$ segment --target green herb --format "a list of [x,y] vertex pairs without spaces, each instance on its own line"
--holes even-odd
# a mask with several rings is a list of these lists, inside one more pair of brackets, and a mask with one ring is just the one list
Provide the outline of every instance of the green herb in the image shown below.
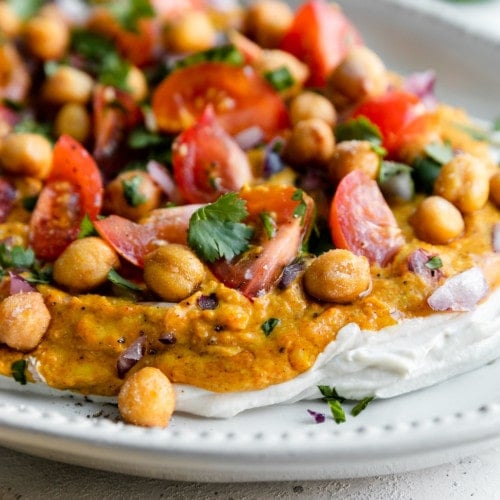
[[0,246],[0,265],[4,270],[11,269],[28,269],[34,265],[35,261],[35,256],[33,251],[31,248],[25,249],[21,246],[16,245],[12,247],[9,247],[3,243]]
[[47,123],[38,122],[30,117],[26,117],[18,123],[14,125],[13,130],[18,133],[33,133],[38,134],[50,139],[51,137],[51,125]]
[[13,111],[18,112],[22,111],[24,108],[24,104],[21,102],[17,101],[7,98],[2,98],[2,103],[8,108]]
[[323,400],[335,399],[336,400],[340,401],[341,403],[345,401],[345,400],[346,399],[339,395],[334,387],[332,387],[324,385],[321,385],[317,387],[323,396]]
[[31,212],[35,207],[38,200],[38,195],[33,195],[35,196],[29,196],[22,199],[22,205],[24,209]]
[[15,13],[21,20],[25,21],[34,16],[38,11],[45,3],[45,0],[7,0],[7,2],[12,9]]
[[280,68],[270,71],[264,73],[265,79],[273,86],[275,90],[279,91],[283,91],[291,87],[296,83],[288,68],[284,67],[280,67]]
[[432,270],[436,270],[441,268],[443,265],[442,259],[438,256],[432,256],[425,264],[426,267]]
[[213,262],[221,257],[230,260],[249,248],[249,242],[254,230],[246,224],[241,223],[248,215],[245,203],[236,193],[228,193],[223,195],[215,202],[199,209],[191,216],[188,231],[188,245],[196,252],[199,257],[208,262]]
[[260,213],[260,218],[262,222],[267,235],[269,239],[271,239],[275,236],[277,228],[275,219],[271,213],[266,211]]
[[26,369],[27,365],[27,361],[25,359],[21,359],[16,361],[11,364],[11,373],[15,381],[23,385],[27,385]]
[[362,116],[358,118],[349,120],[344,123],[337,125],[335,129],[335,135],[337,142],[352,140],[361,140],[370,142],[373,146],[381,146],[382,142],[382,137],[379,129],[375,124],[365,117]]
[[149,131],[144,127],[137,127],[133,129],[128,137],[127,143],[130,148],[135,149],[142,149],[150,147],[159,145],[165,142],[165,137],[156,132]]
[[378,182],[381,190],[384,196],[389,202],[394,203],[400,201],[409,201],[414,197],[415,191],[415,184],[412,175],[412,168],[406,164],[389,161],[382,161],[379,168]]
[[306,213],[307,209],[307,205],[304,200],[303,195],[304,193],[302,189],[296,189],[292,195],[291,199],[294,201],[299,201],[299,203],[296,207],[293,212],[293,218],[301,218],[301,223],[304,224],[304,217]]
[[136,291],[142,291],[141,287],[131,281],[124,278],[120,275],[118,273],[115,269],[111,269],[107,276],[108,280],[115,285],[129,290]]
[[146,202],[148,198],[140,190],[141,185],[143,180],[139,175],[135,175],[129,179],[122,180],[122,185],[124,197],[128,204],[133,207],[136,207]]
[[101,67],[99,73],[99,80],[102,84],[116,87],[116,88],[127,91],[130,90],[127,79],[131,68],[131,65],[124,59],[119,56],[115,51],[107,55],[102,61]]
[[395,176],[399,175],[403,173],[408,173],[408,174],[412,172],[412,168],[408,165],[402,163],[390,161],[383,161],[380,167],[378,177],[378,183],[383,184]]
[[80,229],[77,238],[80,239],[90,236],[94,236],[98,234],[92,222],[86,213],[80,224]]
[[496,146],[500,146],[500,141],[494,138],[492,134],[499,130],[500,123],[500,119],[495,120],[495,121],[490,129],[485,129],[478,126],[472,126],[461,123],[454,123],[455,127],[468,134],[471,138],[475,140],[487,142],[491,144]]
[[141,19],[154,17],[155,11],[151,5],[150,0],[114,0],[110,2],[108,7],[117,21],[119,22],[122,27],[131,32],[137,32],[139,27],[138,23]]
[[434,142],[427,145],[424,150],[428,157],[442,165],[447,163],[452,160],[453,156],[453,150],[450,144],[447,143],[443,144],[438,142]]
[[206,62],[222,62],[240,67],[245,62],[242,54],[233,44],[227,44],[208,49],[204,51],[197,52],[186,57],[176,62],[173,70],[178,69]]
[[174,136],[164,135],[156,132],[150,131],[143,126],[133,128],[127,139],[127,145],[132,149],[141,150],[141,162],[134,161],[127,165],[127,169],[138,168],[145,169],[146,165],[149,160],[155,160],[162,164],[167,165],[171,164],[172,158],[172,145]]
[[372,395],[371,397],[367,397],[358,402],[352,409],[351,411],[351,415],[355,417],[358,415],[373,401],[374,397]]
[[345,413],[340,401],[335,399],[328,399],[327,402],[331,411],[333,419],[337,424],[342,423],[346,421],[346,418]]
[[266,337],[270,335],[274,329],[280,322],[280,320],[276,318],[270,318],[264,322],[261,326],[262,331],[263,331],[266,336]]
[[412,165],[413,169],[413,177],[416,189],[427,194],[432,194],[435,181],[441,170],[442,165],[429,157],[422,158],[417,158]]

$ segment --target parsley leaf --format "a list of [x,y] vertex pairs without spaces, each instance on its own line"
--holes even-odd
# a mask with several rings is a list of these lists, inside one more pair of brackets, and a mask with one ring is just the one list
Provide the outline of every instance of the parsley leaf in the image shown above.
[[142,179],[139,175],[135,175],[129,179],[122,180],[122,186],[124,197],[128,204],[133,207],[136,207],[146,202],[148,198],[140,190]]
[[110,282],[120,287],[125,288],[129,290],[136,291],[142,291],[141,287],[133,282],[122,277],[115,269],[111,269],[108,274],[107,277]]
[[25,359],[21,359],[16,361],[11,364],[11,373],[15,381],[23,385],[27,385],[26,369],[27,365],[27,361]]
[[253,229],[247,225],[240,222],[248,215],[244,201],[235,193],[228,193],[223,195],[215,202],[200,208],[191,216],[188,231],[188,244],[200,258],[208,262],[213,262],[221,257],[230,260],[249,248],[249,241],[253,234]]
[[295,81],[289,70],[284,66],[277,69],[270,71],[264,73],[265,79],[273,86],[275,90],[279,91],[283,91],[291,87],[295,84]]
[[270,318],[264,322],[261,326],[261,328],[264,333],[266,337],[270,335],[274,329],[275,327],[279,325],[280,321],[278,318]]

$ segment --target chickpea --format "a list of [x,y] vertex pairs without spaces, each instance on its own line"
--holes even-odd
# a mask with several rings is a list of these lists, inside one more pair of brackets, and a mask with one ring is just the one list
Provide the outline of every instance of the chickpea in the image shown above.
[[284,51],[278,50],[263,50],[260,57],[255,63],[254,66],[257,71],[264,75],[269,72],[285,68],[287,69],[293,81],[291,86],[281,91],[282,98],[292,97],[300,92],[309,75],[309,70],[306,65],[294,56]]
[[129,71],[126,81],[127,86],[133,98],[136,102],[140,102],[145,100],[148,94],[148,84],[146,78],[144,74],[140,69],[135,66],[132,66]]
[[178,53],[185,53],[201,51],[208,49],[214,46],[217,40],[217,32],[208,14],[204,12],[192,10],[165,27],[164,38],[164,44],[168,50]]
[[104,206],[106,211],[117,214],[130,219],[136,221],[147,215],[154,209],[159,207],[161,202],[161,190],[153,180],[150,175],[143,171],[139,170],[130,170],[120,174],[106,186],[104,197]]
[[309,91],[304,91],[294,97],[290,103],[289,110],[292,123],[294,125],[303,120],[306,120],[312,118],[320,118],[332,127],[335,125],[337,118],[335,109],[331,102],[325,97],[315,92]]
[[293,12],[291,8],[287,3],[277,0],[260,0],[248,7],[246,19],[246,33],[262,47],[267,48],[274,48],[278,46],[283,36],[291,25],[293,20]]
[[13,175],[34,177],[40,179],[45,179],[48,175],[51,169],[52,163],[52,146],[49,140],[41,135],[33,133],[12,133],[5,137],[0,144],[0,165],[2,169]]
[[42,295],[38,292],[26,292],[11,295],[4,299],[0,304],[0,343],[4,343],[14,349],[25,352],[33,349],[39,344],[49,325],[51,319],[51,315],[44,302]]
[[90,133],[91,123],[91,119],[86,107],[79,103],[69,102],[61,107],[56,116],[54,125],[55,131],[57,135],[62,135],[66,134],[71,136],[81,143],[85,142]]
[[4,35],[9,38],[15,37],[19,33],[21,25],[21,21],[16,13],[12,8],[8,2],[4,1],[0,1],[0,32]]
[[493,203],[498,207],[496,208],[500,208],[500,172],[496,172],[490,179],[490,198]]
[[170,302],[178,302],[186,298],[196,291],[205,276],[205,269],[203,265],[196,255],[185,246],[177,244],[169,244],[160,247],[146,255],[144,263],[144,280],[149,289],[150,289],[164,300]]
[[328,79],[328,87],[332,94],[333,103],[342,105],[357,103],[369,97],[383,94],[387,88],[388,84],[388,79],[386,69],[383,63],[377,55],[365,46],[353,46],[346,56],[334,70]]
[[25,63],[18,51],[13,43],[3,42],[0,45],[0,90],[2,99],[10,99],[13,101],[24,101],[28,93],[31,83],[31,78]]
[[410,221],[418,238],[424,241],[434,244],[446,244],[462,234],[465,226],[464,221],[460,212],[454,205],[445,199],[439,196],[430,196],[422,201],[417,208],[411,218]]
[[372,144],[368,141],[349,140],[338,143],[336,146],[328,166],[329,174],[331,178],[334,182],[338,182],[346,175],[355,170],[363,170],[370,178],[375,179],[378,174],[380,163],[380,157],[373,149]]
[[70,38],[70,32],[69,28],[62,20],[55,17],[41,16],[35,16],[27,21],[24,30],[24,35],[27,47],[32,54],[45,61],[62,58],[68,49]]
[[54,262],[53,273],[54,280],[59,284],[75,292],[85,292],[93,289],[106,282],[108,273],[111,269],[119,266],[119,260],[117,254],[108,244],[98,237],[86,237],[72,242]]
[[94,82],[90,75],[79,69],[67,66],[60,66],[54,73],[45,80],[42,89],[42,96],[48,101],[54,104],[64,104],[70,102],[85,104],[90,100],[92,93]]
[[434,194],[441,196],[452,203],[463,213],[469,213],[477,210],[481,208],[486,204],[489,194],[489,177],[488,168],[483,161],[469,154],[464,153],[454,157],[451,161],[443,165],[434,185]]
[[144,367],[128,377],[121,388],[118,397],[118,408],[121,416],[125,422],[146,427],[167,427],[174,411],[175,407],[175,394],[174,389],[169,379],[162,371],[157,368],[151,367]]
[[310,119],[301,121],[294,126],[292,130],[291,135],[285,147],[284,155],[291,164],[296,165],[303,165],[309,163],[317,163],[326,164],[334,153],[335,145],[335,140],[332,128],[327,123],[320,119],[316,118]]
[[367,258],[363,256],[358,256],[347,250],[341,249],[333,249],[316,258],[306,270],[303,277],[305,290],[314,297],[325,302],[342,303],[351,303],[370,290],[371,284],[370,264]]

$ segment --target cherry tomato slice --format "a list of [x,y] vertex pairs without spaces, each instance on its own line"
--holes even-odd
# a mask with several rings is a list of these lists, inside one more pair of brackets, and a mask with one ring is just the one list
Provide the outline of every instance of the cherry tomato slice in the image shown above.
[[219,124],[215,117],[212,106],[208,106],[195,125],[187,129],[177,137],[173,145],[173,161],[174,177],[183,198],[190,203],[205,203],[215,201],[221,194],[232,191],[239,191],[242,186],[251,181],[252,177],[251,167],[245,153],[231,137]]
[[288,115],[284,102],[275,90],[258,74],[248,67],[238,67],[218,62],[206,62],[177,70],[165,78],[154,91],[152,98],[152,108],[160,129],[166,132],[177,133],[193,125],[203,112],[208,104],[212,104],[219,123],[231,136],[252,126],[259,126],[267,139],[271,139],[289,125]]
[[344,177],[340,182],[335,193],[331,206],[330,217],[330,226],[335,247],[347,249],[358,255],[365,255],[372,264],[386,265],[405,242],[400,229],[376,182],[360,170],[355,170]]
[[308,66],[311,72],[308,84],[312,86],[324,87],[328,75],[338,64],[346,54],[350,47],[362,43],[360,35],[338,7],[323,0],[308,0],[297,10],[291,26],[284,36],[281,43],[280,48],[294,55]]
[[30,225],[30,242],[37,257],[46,260],[55,260],[66,247],[77,237],[82,219],[87,215],[92,221],[96,218],[100,211],[102,203],[102,182],[99,170],[90,154],[76,141],[68,136],[61,136],[54,147],[52,169],[46,184],[41,192],[31,218]]
[[393,155],[401,145],[405,143],[409,137],[421,133],[425,130],[428,116],[425,112],[425,108],[420,99],[415,94],[402,90],[391,90],[381,96],[372,98],[360,104],[352,113],[353,118],[363,116],[367,118],[379,128],[383,139],[383,145],[387,150],[389,155]]

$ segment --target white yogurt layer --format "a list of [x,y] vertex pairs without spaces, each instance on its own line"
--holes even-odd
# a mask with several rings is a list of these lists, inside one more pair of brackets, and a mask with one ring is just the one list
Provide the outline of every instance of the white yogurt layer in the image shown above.
[[376,331],[361,330],[356,324],[348,324],[340,330],[337,337],[318,357],[312,368],[292,380],[257,391],[229,393],[216,393],[180,384],[176,385],[177,402],[175,410],[210,417],[230,417],[247,409],[320,397],[317,385],[326,385],[335,387],[339,395],[356,400],[369,396],[388,398],[432,385],[484,365],[500,356],[500,290],[496,290],[473,311],[456,313],[436,313],[428,317],[403,320],[399,324]]

